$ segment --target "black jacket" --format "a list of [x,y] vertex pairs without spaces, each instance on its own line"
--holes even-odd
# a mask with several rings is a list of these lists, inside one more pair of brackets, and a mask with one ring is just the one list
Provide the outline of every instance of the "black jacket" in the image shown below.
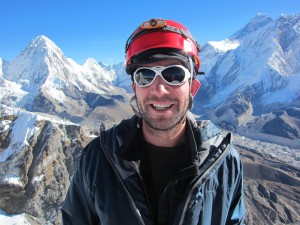
[[[83,150],[80,162],[74,175],[62,209],[63,225],[89,225],[93,224],[110,225],[117,225],[154,224],[151,211],[149,205],[145,183],[141,177],[140,172],[142,167],[140,164],[142,156],[139,140],[139,118],[135,116],[128,120],[122,121],[119,125],[101,133],[99,137],[95,139]],[[173,178],[167,186],[161,197],[159,207],[159,224],[197,224],[206,225],[243,224],[245,213],[242,193],[243,183],[242,167],[238,153],[232,146],[230,133],[224,139],[216,127],[208,121],[197,122],[189,117],[187,132],[191,151],[189,155],[189,166]]]

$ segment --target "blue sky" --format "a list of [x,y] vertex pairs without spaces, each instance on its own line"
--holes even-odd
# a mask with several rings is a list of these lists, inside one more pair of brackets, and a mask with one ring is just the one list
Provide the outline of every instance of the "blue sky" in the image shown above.
[[53,41],[64,52],[65,56],[73,59],[78,63],[82,64],[89,56],[106,64],[112,64],[125,61],[124,45],[129,35],[143,22],[152,18],[160,18],[176,20],[187,27],[199,43],[203,45],[209,41],[217,41],[225,39],[244,26],[259,13],[264,13],[277,20],[281,13],[288,15],[295,13],[300,13],[300,5],[299,0],[197,0],[150,0],[146,1],[136,0],[101,0],[2,0],[0,4],[0,58],[11,61],[36,37],[43,34]]

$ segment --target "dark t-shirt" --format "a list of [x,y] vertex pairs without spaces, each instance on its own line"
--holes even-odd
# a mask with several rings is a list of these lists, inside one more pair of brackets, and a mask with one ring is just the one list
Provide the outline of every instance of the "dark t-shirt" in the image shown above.
[[150,203],[155,219],[157,220],[158,210],[158,206],[160,197],[166,187],[168,183],[174,175],[184,168],[186,155],[185,144],[183,144],[173,147],[161,147],[153,145],[145,141],[144,143],[145,149],[144,147],[145,152],[145,156],[149,166],[149,170],[147,172],[148,176],[147,179],[152,187],[150,192],[148,186],[148,192]]

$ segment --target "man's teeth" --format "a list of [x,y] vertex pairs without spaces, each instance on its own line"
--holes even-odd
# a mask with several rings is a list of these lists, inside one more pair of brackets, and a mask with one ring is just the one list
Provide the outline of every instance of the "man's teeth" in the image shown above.
[[167,105],[157,104],[153,104],[153,108],[154,107],[157,109],[165,109],[170,107],[171,105],[172,104]]

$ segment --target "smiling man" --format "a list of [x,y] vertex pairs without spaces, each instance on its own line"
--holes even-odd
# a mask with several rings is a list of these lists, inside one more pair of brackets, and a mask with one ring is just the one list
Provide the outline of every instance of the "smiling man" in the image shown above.
[[[185,67],[181,65],[180,61],[172,59],[173,60],[162,60],[156,63],[152,63],[143,65],[134,72],[134,77],[135,81],[132,87],[137,97],[138,109],[140,115],[144,122],[142,128],[145,140],[153,144],[159,144],[160,146],[171,147],[179,143],[184,141],[184,134],[186,115],[190,101],[190,96],[195,96],[196,93],[200,86],[200,82],[194,79],[188,82],[185,82],[191,78],[190,72]],[[182,73],[179,75],[185,77],[182,82],[175,83],[176,79],[169,82],[160,74],[169,74],[170,77],[174,76],[174,73]],[[151,82],[146,81],[147,85],[144,85],[145,81],[141,82],[141,77],[145,75],[142,73],[150,73],[150,78],[157,74],[157,78],[151,78]]]
[[72,180],[66,199],[62,208],[63,224],[109,224],[114,225],[157,224],[161,225],[172,224],[199,224],[204,225],[243,224],[245,213],[243,198],[243,177],[241,161],[237,152],[232,145],[231,133],[223,137],[215,126],[208,121],[196,121],[190,112],[193,104],[193,99],[200,87],[200,82],[196,78],[200,68],[200,60],[198,56],[200,47],[189,32],[183,25],[171,20],[153,19],[145,22],[135,30],[126,43],[126,72],[131,76],[134,95],[131,101],[132,108],[135,113],[133,117],[108,130],[104,131],[83,150],[80,162]]

